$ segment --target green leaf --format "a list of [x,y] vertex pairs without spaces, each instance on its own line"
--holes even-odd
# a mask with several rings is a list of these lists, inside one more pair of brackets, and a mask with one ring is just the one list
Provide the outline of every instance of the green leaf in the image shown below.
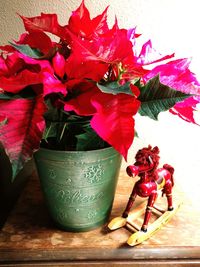
[[102,92],[111,94],[116,95],[120,93],[124,93],[130,95],[134,95],[132,91],[131,90],[130,86],[130,82],[125,83],[127,84],[121,85],[116,81],[112,82],[110,82],[103,84],[101,84],[97,83],[97,86]]
[[134,131],[134,137],[139,138],[139,135],[137,131],[136,130],[135,128]]
[[186,94],[182,92],[173,89],[161,83],[160,84],[159,76],[157,76],[148,81],[148,83],[144,86],[139,85],[139,82],[135,85],[139,87],[140,91],[140,94],[138,98],[141,101],[141,105],[139,110],[139,114],[143,116],[147,116],[155,120],[157,120],[160,112],[166,111],[173,107],[176,103],[182,101],[187,98],[192,96],[190,94]]
[[46,121],[49,122],[59,122],[60,120],[61,115],[60,110],[53,106],[50,99],[46,99],[48,100],[45,100],[45,103],[47,107],[47,110],[44,115]]
[[90,129],[88,128],[86,132],[78,135],[76,135],[77,141],[76,150],[79,151],[83,151],[96,149],[105,147],[105,143],[90,127]]
[[32,58],[38,59],[42,57],[43,55],[38,49],[34,49],[29,46],[30,45],[24,44],[26,45],[22,44],[15,44],[11,42],[9,42],[11,45],[12,46],[18,51],[21,53],[26,55]]
[[51,137],[55,138],[57,135],[57,130],[59,126],[59,122],[48,122],[47,120],[46,125],[46,127],[44,132],[43,135],[43,139],[46,140],[49,138],[53,138]]
[[0,93],[0,100],[11,100],[23,98],[26,99],[34,99],[36,95],[35,96],[35,92],[32,89],[32,88],[28,86],[29,87],[27,87],[19,92],[20,93],[16,94],[6,92]]
[[0,99],[3,100],[10,100],[15,98],[13,94],[1,93],[0,95]]

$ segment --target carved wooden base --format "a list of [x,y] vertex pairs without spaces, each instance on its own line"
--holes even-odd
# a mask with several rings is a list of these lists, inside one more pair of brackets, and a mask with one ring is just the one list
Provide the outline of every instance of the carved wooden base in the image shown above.
[[171,211],[165,211],[156,206],[152,209],[152,212],[159,216],[154,222],[149,225],[147,231],[145,232],[139,230],[138,226],[134,224],[134,220],[141,216],[141,215],[145,213],[146,202],[147,201],[143,202],[132,211],[129,214],[127,218],[119,217],[114,218],[108,225],[109,230],[115,230],[124,227],[125,225],[127,229],[134,232],[128,239],[127,241],[128,245],[133,246],[137,245],[143,242],[148,239],[152,236],[159,230],[161,229],[163,225],[167,223],[175,214],[181,206],[182,202],[179,201],[179,202],[175,204],[174,209]]

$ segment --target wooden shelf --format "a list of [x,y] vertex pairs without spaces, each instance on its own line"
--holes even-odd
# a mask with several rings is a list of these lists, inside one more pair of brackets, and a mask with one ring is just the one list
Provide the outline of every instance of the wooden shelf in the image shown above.
[[[175,197],[183,199],[183,204],[176,215],[172,218],[170,222],[166,225],[150,239],[135,247],[129,247],[126,242],[130,234],[127,229],[123,228],[112,232],[108,230],[106,225],[95,230],[83,233],[75,233],[65,232],[57,229],[52,222],[47,212],[40,189],[37,175],[34,173],[28,184],[16,205],[12,211],[0,233],[0,266],[91,266],[144,266],[200,266],[200,209],[189,199],[175,187]],[[124,171],[121,171],[112,213],[110,219],[121,214],[125,206],[133,186],[133,181],[125,175]],[[164,205],[165,199],[162,199],[160,204]]]

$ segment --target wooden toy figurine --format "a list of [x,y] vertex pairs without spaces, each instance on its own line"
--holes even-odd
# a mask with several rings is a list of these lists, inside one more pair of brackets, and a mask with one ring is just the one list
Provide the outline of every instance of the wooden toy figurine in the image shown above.
[[[172,189],[174,185],[174,181],[173,176],[174,172],[174,168],[168,164],[164,164],[162,168],[158,168],[159,162],[159,149],[157,146],[153,148],[149,145],[148,147],[143,148],[138,151],[135,157],[135,163],[127,167],[126,172],[131,178],[136,176],[140,178],[135,184],[129,199],[126,207],[121,217],[114,218],[109,224],[108,227],[112,230],[117,229],[128,224],[130,227],[130,225],[138,231],[134,234],[127,240],[128,244],[133,246],[142,242],[151,236],[155,231],[160,229],[162,225],[168,221],[178,209],[179,205],[174,209],[172,199]],[[166,194],[167,202],[167,211],[157,208],[154,206],[159,190],[162,190],[162,196]],[[134,214],[134,210],[130,212],[131,209],[136,198],[137,195],[143,198],[148,198],[147,205],[143,203],[135,212],[135,217]],[[144,212],[144,218],[142,226],[140,231],[127,219],[130,217],[132,221]],[[163,215],[158,219],[151,225],[149,230],[148,226],[151,214],[155,209],[157,213],[159,212]]]

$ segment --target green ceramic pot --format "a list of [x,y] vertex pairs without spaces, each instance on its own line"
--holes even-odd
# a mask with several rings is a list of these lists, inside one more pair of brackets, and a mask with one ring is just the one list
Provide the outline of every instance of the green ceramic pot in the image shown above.
[[65,230],[78,232],[91,230],[107,222],[109,216],[111,211],[121,163],[121,155],[111,147],[103,149],[88,151],[58,151],[45,149],[41,148],[38,152],[35,153],[35,160],[42,188],[47,204],[51,216],[59,228],[61,228]]

